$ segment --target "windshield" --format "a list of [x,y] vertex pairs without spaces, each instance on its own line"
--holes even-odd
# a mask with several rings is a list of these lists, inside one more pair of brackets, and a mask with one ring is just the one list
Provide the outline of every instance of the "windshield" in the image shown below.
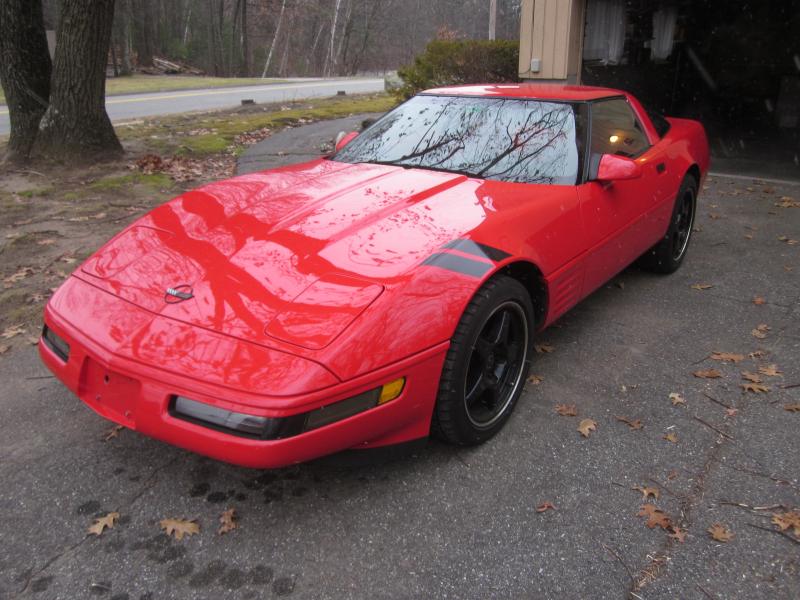
[[575,185],[578,172],[578,157],[574,109],[570,104],[518,99],[460,97],[421,95],[413,98],[385,116],[334,155],[333,160],[350,163],[378,163],[447,171],[485,179],[513,182]]

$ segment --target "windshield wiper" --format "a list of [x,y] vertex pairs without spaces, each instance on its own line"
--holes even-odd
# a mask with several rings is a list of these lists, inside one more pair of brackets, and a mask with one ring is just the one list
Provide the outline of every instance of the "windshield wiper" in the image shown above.
[[449,173],[458,175],[462,175],[471,178],[481,178],[474,173],[468,171],[423,165],[416,165],[393,161],[368,160],[360,162],[368,164],[374,164],[401,167],[405,169],[409,169],[413,168],[418,169]]

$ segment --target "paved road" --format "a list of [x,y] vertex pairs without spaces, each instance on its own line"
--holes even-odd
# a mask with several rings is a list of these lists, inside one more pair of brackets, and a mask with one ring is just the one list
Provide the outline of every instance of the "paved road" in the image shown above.
[[[240,104],[242,99],[252,99],[260,103],[280,102],[336,95],[341,89],[349,94],[376,92],[384,90],[384,80],[379,78],[342,78],[340,79],[327,79],[293,80],[287,83],[228,88],[220,88],[115,96],[107,97],[107,110],[112,121],[121,122],[150,116],[229,108]],[[10,126],[7,107],[0,105],[0,135],[8,134]]]
[[[800,187],[768,186],[716,177],[702,196],[696,233],[685,266],[673,276],[655,276],[631,268],[583,302],[539,338],[556,349],[535,359],[533,370],[544,382],[528,388],[507,427],[488,444],[469,450],[432,443],[416,456],[356,468],[318,462],[264,473],[228,466],[125,431],[108,442],[101,441],[111,425],[87,409],[46,372],[32,347],[0,358],[0,598],[65,599],[98,597],[116,600],[274,598],[496,598],[795,599],[800,597],[800,557],[797,544],[770,529],[769,511],[751,511],[725,502],[752,506],[800,506],[800,413],[785,412],[783,405],[800,401],[800,381],[800,249],[777,239],[800,231],[800,209],[774,207],[781,194],[800,198]],[[637,516],[642,500],[634,486],[659,486],[658,506],[689,532],[680,544]],[[784,374],[765,378],[772,391],[758,395],[742,392],[740,371],[775,362]],[[157,521],[166,517],[197,518],[202,533],[180,542],[160,534]],[[579,437],[576,419],[555,414],[556,403],[577,404],[581,418],[594,418],[599,427],[589,440]],[[122,514],[118,525],[98,538],[85,536],[92,519],[114,509]],[[747,354],[759,349],[765,356],[731,365],[707,359],[712,350]],[[239,530],[217,536],[219,514],[234,506],[241,517]],[[705,530],[717,521],[727,525],[736,537],[725,545],[712,541]],[[724,373],[721,379],[696,379],[690,372],[713,367]],[[614,418],[619,415],[641,420],[645,427],[634,431]],[[764,340],[754,338],[750,331],[762,322],[772,327]],[[682,393],[687,405],[672,406],[670,392]],[[539,514],[534,508],[545,501],[558,508]],[[708,396],[739,410],[734,417]],[[698,282],[715,286],[702,291],[689,287]],[[677,444],[662,439],[666,433],[677,433]],[[765,296],[766,304],[754,305],[753,296]]]

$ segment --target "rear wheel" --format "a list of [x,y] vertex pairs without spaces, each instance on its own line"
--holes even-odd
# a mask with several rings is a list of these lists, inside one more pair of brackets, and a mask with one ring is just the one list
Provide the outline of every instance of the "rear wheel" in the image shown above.
[[523,389],[530,365],[533,325],[533,307],[528,293],[518,281],[506,276],[498,276],[488,281],[476,294],[464,312],[453,336],[443,370],[433,418],[433,433],[446,441],[462,445],[474,445],[486,441],[501,429],[509,417]]
[[697,182],[693,175],[686,175],[677,195],[669,227],[664,238],[641,257],[639,263],[642,267],[655,272],[668,274],[677,270],[682,263],[688,248],[696,214]]

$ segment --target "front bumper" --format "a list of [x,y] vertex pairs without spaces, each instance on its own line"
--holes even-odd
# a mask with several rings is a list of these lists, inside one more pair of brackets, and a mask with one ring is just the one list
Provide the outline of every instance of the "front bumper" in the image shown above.
[[[39,352],[44,363],[78,397],[103,417],[148,436],[218,460],[252,468],[276,468],[309,460],[346,449],[374,447],[411,441],[427,436],[442,366],[448,345],[444,343],[394,364],[349,381],[335,383],[310,392],[282,395],[286,388],[274,390],[268,395],[246,387],[252,377],[239,373],[236,380],[220,382],[218,372],[242,369],[241,357],[252,354],[254,345],[261,354],[270,349],[208,331],[192,328],[193,342],[200,347],[224,344],[232,347],[223,353],[217,353],[206,364],[208,377],[198,378],[196,369],[191,373],[181,372],[183,357],[165,355],[162,361],[146,362],[141,359],[148,354],[132,352],[133,345],[128,343],[110,347],[108,331],[118,325],[118,308],[126,311],[128,323],[147,323],[151,329],[159,321],[169,321],[95,289],[90,334],[86,334],[88,314],[64,314],[63,308],[69,304],[59,300],[49,303],[45,311],[45,324],[70,346],[66,362],[50,344],[39,343]],[[267,441],[243,437],[178,418],[169,412],[175,396],[183,396],[221,409],[270,418],[289,418],[363,393],[400,377],[406,377],[405,387],[397,399],[339,421],[283,439]],[[156,340],[161,338],[141,335],[140,339]],[[219,360],[240,362],[221,364]],[[78,313],[83,309],[71,304]]]

